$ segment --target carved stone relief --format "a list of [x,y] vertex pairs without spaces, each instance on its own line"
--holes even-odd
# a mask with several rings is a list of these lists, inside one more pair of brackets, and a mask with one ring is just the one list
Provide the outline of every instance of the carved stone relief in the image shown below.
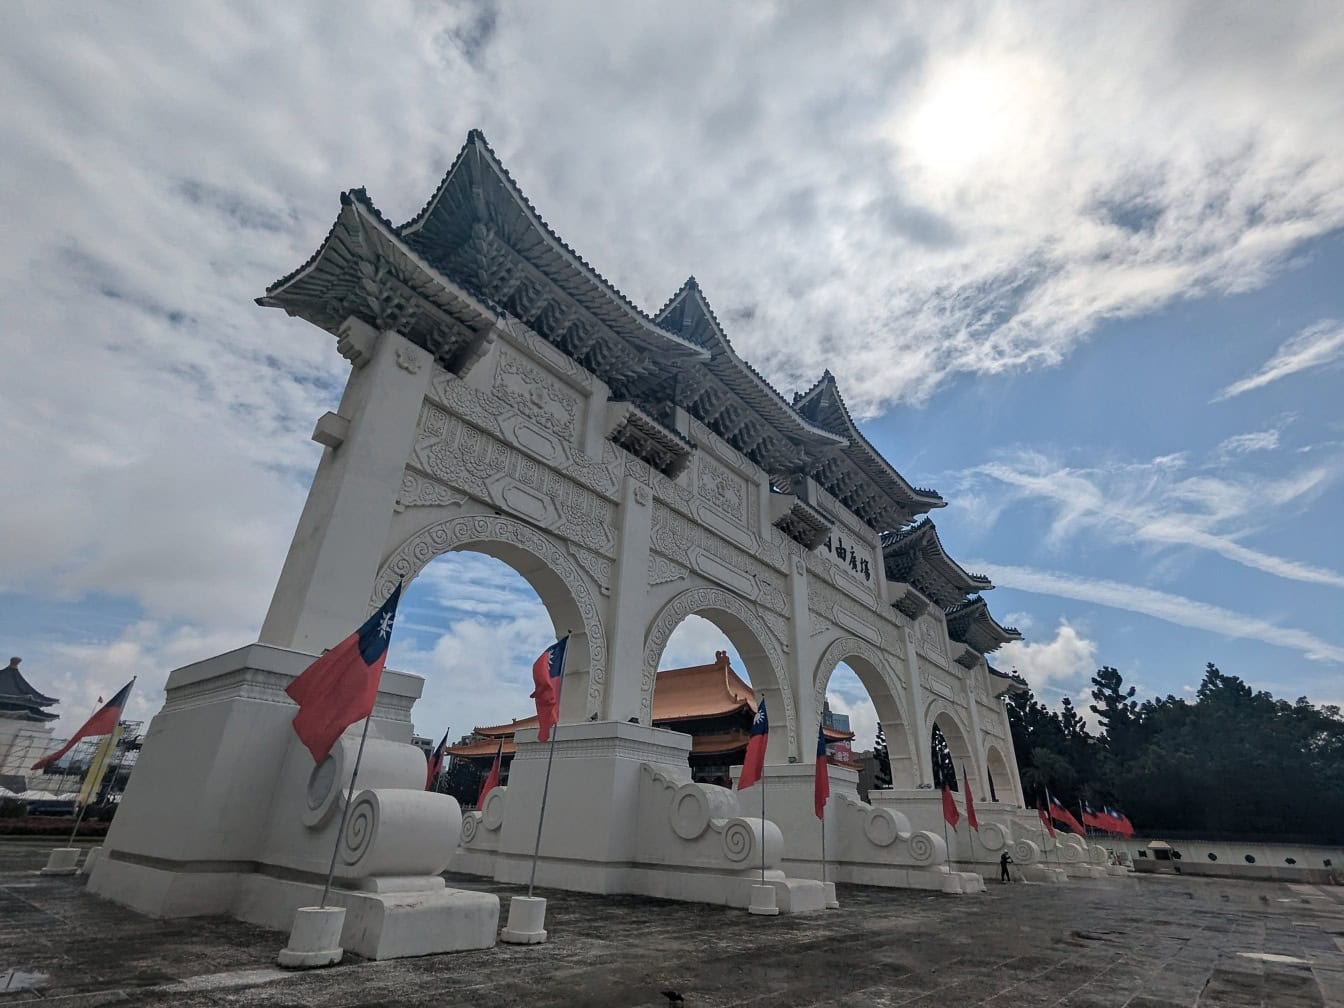
[[694,521],[685,517],[660,503],[655,503],[652,519],[651,542],[653,549],[683,566],[697,570],[705,576],[730,587],[744,596],[784,615],[789,615],[790,607],[783,583],[784,576],[722,539]]
[[550,569],[568,588],[583,625],[589,656],[587,711],[588,716],[599,714],[605,689],[607,642],[599,608],[576,564],[551,538],[520,522],[506,517],[463,516],[435,523],[412,535],[388,556],[381,565],[370,602],[370,612],[387,597],[399,581],[410,581],[434,558],[449,551],[469,549],[493,542],[523,549]]
[[697,475],[697,492],[701,499],[743,527],[747,526],[747,512],[746,481],[741,477],[728,471],[705,455],[698,456]]
[[597,584],[602,595],[609,595],[612,573],[612,565],[611,561],[588,550],[571,543],[569,547],[571,553],[583,569],[589,573]]
[[550,378],[543,370],[524,361],[513,352],[501,349],[496,370],[495,393],[515,407],[519,412],[543,428],[569,441],[573,442],[580,413],[580,402],[577,396],[563,389],[560,383]]
[[777,671],[775,684],[784,697],[789,754],[797,754],[797,713],[783,652],[755,608],[732,593],[716,588],[701,587],[688,589],[667,603],[653,620],[647,637],[641,686],[641,723],[651,724],[652,701],[659,660],[672,633],[688,615],[709,610],[718,610],[731,614],[743,623],[754,636],[764,651],[770,668]]
[[648,570],[648,582],[650,587],[688,577],[690,573],[689,569],[676,564],[669,560],[650,552]]

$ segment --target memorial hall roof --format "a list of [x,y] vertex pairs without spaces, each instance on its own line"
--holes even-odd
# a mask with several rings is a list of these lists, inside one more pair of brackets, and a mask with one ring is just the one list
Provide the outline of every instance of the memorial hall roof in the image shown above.
[[0,669],[0,715],[23,720],[44,722],[57,720],[60,715],[41,709],[57,704],[59,700],[47,696],[34,688],[13,664]]
[[945,615],[949,637],[953,640],[966,645],[983,655],[991,652],[1006,643],[1023,639],[1017,628],[1001,626],[989,612],[987,604],[981,596],[976,595],[964,601],[945,609]]
[[987,576],[967,572],[945,551],[932,520],[925,519],[898,530],[882,534],[882,547],[887,575],[893,581],[907,583],[945,609],[958,604],[969,594],[993,589],[994,585]]
[[[653,723],[659,726],[681,722],[721,717],[739,712],[754,714],[756,709],[755,694],[751,686],[741,679],[732,668],[727,653],[720,650],[714,663],[660,671],[656,681],[652,717]],[[505,739],[505,755],[513,753],[512,741],[515,731],[538,726],[536,715],[505,724],[477,727],[472,732],[482,739],[450,748],[449,753],[462,756],[494,755],[500,739]],[[842,741],[854,738],[852,733],[824,727],[825,736],[832,741]],[[728,737],[722,734],[697,736],[697,740]],[[701,752],[707,743],[697,743],[692,752]],[[745,746],[747,737],[744,731],[740,745]]]

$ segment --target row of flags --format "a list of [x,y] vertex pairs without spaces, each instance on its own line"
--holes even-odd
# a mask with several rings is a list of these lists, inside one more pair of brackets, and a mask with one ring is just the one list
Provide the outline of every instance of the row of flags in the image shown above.
[[1126,837],[1133,837],[1135,830],[1127,815],[1120,811],[1107,806],[1100,812],[1095,812],[1085,800],[1080,803],[1081,821],[1047,790],[1045,802],[1037,808],[1043,824],[1048,828],[1050,835],[1054,837],[1053,823],[1060,823],[1076,835],[1085,836],[1089,828]]

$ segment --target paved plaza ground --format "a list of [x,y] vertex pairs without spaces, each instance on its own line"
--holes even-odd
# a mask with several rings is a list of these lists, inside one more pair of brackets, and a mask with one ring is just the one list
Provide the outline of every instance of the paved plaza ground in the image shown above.
[[[0,1008],[29,1002],[66,1007],[112,1004],[195,1006],[623,1006],[668,1005],[660,990],[678,990],[689,1008],[700,1006],[1052,1006],[1154,1008],[1173,1006],[1344,1006],[1344,888],[1152,876],[1060,885],[991,885],[986,896],[958,897],[842,885],[842,910],[794,917],[756,918],[739,911],[629,897],[605,898],[549,891],[549,944],[379,963],[352,961],[318,972],[286,973],[273,966],[285,936],[225,919],[154,921],[84,894],[82,878],[40,878],[50,843],[0,842]],[[449,883],[497,891],[505,902],[515,889],[458,877]],[[45,976],[38,987],[4,992],[6,979],[23,989],[33,973]]]

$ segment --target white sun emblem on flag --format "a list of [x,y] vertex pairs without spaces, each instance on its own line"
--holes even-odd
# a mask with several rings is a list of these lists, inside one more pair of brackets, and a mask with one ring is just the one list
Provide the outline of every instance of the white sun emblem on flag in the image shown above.
[[380,637],[389,637],[392,630],[395,617],[392,613],[385,613],[381,618],[379,626],[379,633]]
[[760,724],[764,721],[765,715],[764,707],[761,707],[757,712],[754,719],[754,724]]

